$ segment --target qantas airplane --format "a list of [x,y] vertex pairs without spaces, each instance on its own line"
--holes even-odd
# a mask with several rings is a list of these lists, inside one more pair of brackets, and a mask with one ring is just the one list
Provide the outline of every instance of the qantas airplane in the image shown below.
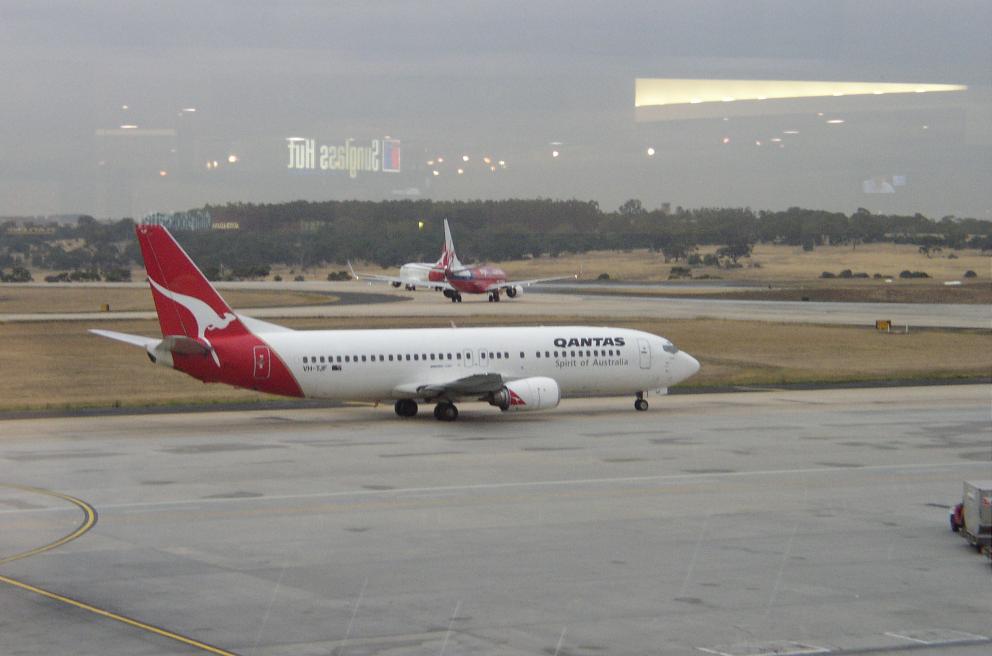
[[458,417],[457,401],[482,401],[506,411],[529,411],[556,408],[561,398],[633,395],[636,410],[647,410],[646,392],[666,393],[668,387],[697,373],[700,363],[662,337],[629,329],[582,326],[368,330],[294,330],[234,313],[164,226],[138,225],[136,230],[163,337],[157,338],[93,329],[92,333],[143,348],[153,363],[181,371],[203,382],[217,382],[284,396],[374,402],[393,401],[397,416],[414,417],[421,403],[433,404],[435,418],[450,422]]
[[508,281],[505,273],[501,268],[487,266],[475,267],[468,267],[462,264],[456,256],[448,221],[444,219],[445,242],[439,260],[433,265],[422,263],[408,263],[402,266],[399,278],[370,274],[360,274],[351,269],[354,278],[378,282],[387,282],[396,287],[405,286],[407,290],[415,290],[418,285],[442,290],[445,296],[453,302],[462,302],[462,293],[471,294],[488,294],[489,302],[499,302],[504,291],[510,299],[523,293],[523,288],[538,283],[566,279],[574,279],[578,276],[555,277],[517,281]]

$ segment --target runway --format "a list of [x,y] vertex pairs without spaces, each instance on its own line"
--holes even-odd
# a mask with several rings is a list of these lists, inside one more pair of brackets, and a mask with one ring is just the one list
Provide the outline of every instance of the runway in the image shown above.
[[[992,568],[947,529],[947,506],[959,500],[963,478],[992,478],[989,386],[942,387],[653,397],[649,413],[634,413],[629,398],[565,402],[555,412],[509,416],[479,404],[466,404],[455,424],[442,424],[427,416],[400,421],[385,407],[29,420],[0,422],[0,482],[38,486],[77,498],[99,513],[99,521],[59,547],[7,563],[2,557],[50,544],[77,529],[85,518],[72,502],[20,489],[0,488],[0,575],[230,654],[761,654],[862,653],[987,654],[991,644]],[[202,654],[206,649],[0,581],[0,652],[15,654]]]
[[[677,298],[528,291],[521,297],[490,304],[484,295],[466,296],[464,303],[451,303],[438,292],[422,291],[413,293],[395,290],[383,285],[371,286],[348,282],[264,283],[257,282],[220,284],[219,290],[238,288],[247,289],[313,291],[358,295],[367,301],[374,298],[408,300],[401,303],[384,302],[234,309],[252,317],[271,320],[289,317],[442,317],[457,321],[459,317],[480,316],[498,318],[505,315],[543,317],[552,315],[577,319],[692,319],[705,318],[795,323],[873,326],[877,319],[890,319],[895,329],[924,327],[992,329],[992,309],[985,305],[947,304],[809,302],[699,299]],[[155,312],[133,312],[33,313],[1,313],[0,322],[67,321],[95,322],[112,320],[155,319]]]

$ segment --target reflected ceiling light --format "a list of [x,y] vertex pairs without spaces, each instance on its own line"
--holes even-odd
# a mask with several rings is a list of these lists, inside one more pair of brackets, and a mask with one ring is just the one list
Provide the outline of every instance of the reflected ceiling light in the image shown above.
[[845,119],[831,119],[826,121],[826,123],[831,124],[841,124],[845,123]]
[[432,173],[434,176],[438,176],[440,175],[439,171],[435,169],[435,170],[432,171]]
[[490,157],[487,156],[483,158],[483,162],[486,164],[491,164],[491,160],[492,161]]
[[558,158],[560,154],[558,150],[553,150],[552,153],[551,152],[553,158]]
[[435,160],[429,160],[425,163],[429,166],[433,166],[435,162],[433,161]]
[[649,157],[653,157],[654,156],[656,151],[653,147],[648,147],[646,152]]
[[724,144],[729,144],[731,140],[729,137],[723,137],[722,142]]
[[239,158],[234,154],[232,154],[228,156],[227,161],[232,164],[238,162]]
[[945,92],[967,90],[968,86],[955,84],[924,84],[867,82],[763,80],[694,79],[636,78],[635,83],[635,107],[658,106],[751,100],[810,98],[902,93]]
[[496,167],[494,166],[490,166],[490,170],[491,172],[495,172],[496,171]]
[[498,164],[501,168],[505,168],[506,167],[506,163],[505,160],[499,160]]
[[929,126],[927,125],[923,125],[921,128],[921,129],[926,130],[928,130]]
[[122,129],[137,129],[138,127],[137,125],[133,124],[124,124],[119,127]]
[[169,173],[165,170],[160,170],[159,173],[160,177],[166,177],[168,174]]
[[464,174],[464,169],[460,168],[457,169],[457,174],[460,175]]
[[800,133],[798,130],[786,130],[782,132],[784,133],[782,134],[792,135],[796,135]]
[[287,137],[286,140],[292,142],[297,142],[304,141],[305,139],[301,137]]
[[437,156],[437,162],[440,163],[444,163],[444,158],[439,156],[438,158]]
[[130,107],[126,104],[125,104],[121,106],[122,111],[123,110],[128,110],[129,108]]
[[462,158],[463,162],[468,162],[470,159],[471,158],[467,155],[463,155]]
[[774,137],[769,140],[773,143],[778,143],[782,141],[782,139],[778,137]]
[[762,142],[760,140],[756,140],[755,143],[756,146],[762,146]]
[[190,107],[186,108],[184,108],[180,111],[184,112],[189,113],[194,113],[197,111],[195,107]]

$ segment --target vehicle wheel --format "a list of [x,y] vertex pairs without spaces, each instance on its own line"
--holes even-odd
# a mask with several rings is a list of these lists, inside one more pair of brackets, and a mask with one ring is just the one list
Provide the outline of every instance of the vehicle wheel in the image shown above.
[[635,410],[640,411],[645,411],[649,408],[648,402],[644,399],[637,399],[634,404]]

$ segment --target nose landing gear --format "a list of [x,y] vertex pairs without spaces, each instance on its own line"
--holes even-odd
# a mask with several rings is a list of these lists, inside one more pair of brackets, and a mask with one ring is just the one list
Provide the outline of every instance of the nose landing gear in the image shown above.
[[647,400],[643,398],[645,394],[641,391],[636,393],[636,399],[634,405],[635,410],[640,411],[645,411],[648,409],[649,405]]

